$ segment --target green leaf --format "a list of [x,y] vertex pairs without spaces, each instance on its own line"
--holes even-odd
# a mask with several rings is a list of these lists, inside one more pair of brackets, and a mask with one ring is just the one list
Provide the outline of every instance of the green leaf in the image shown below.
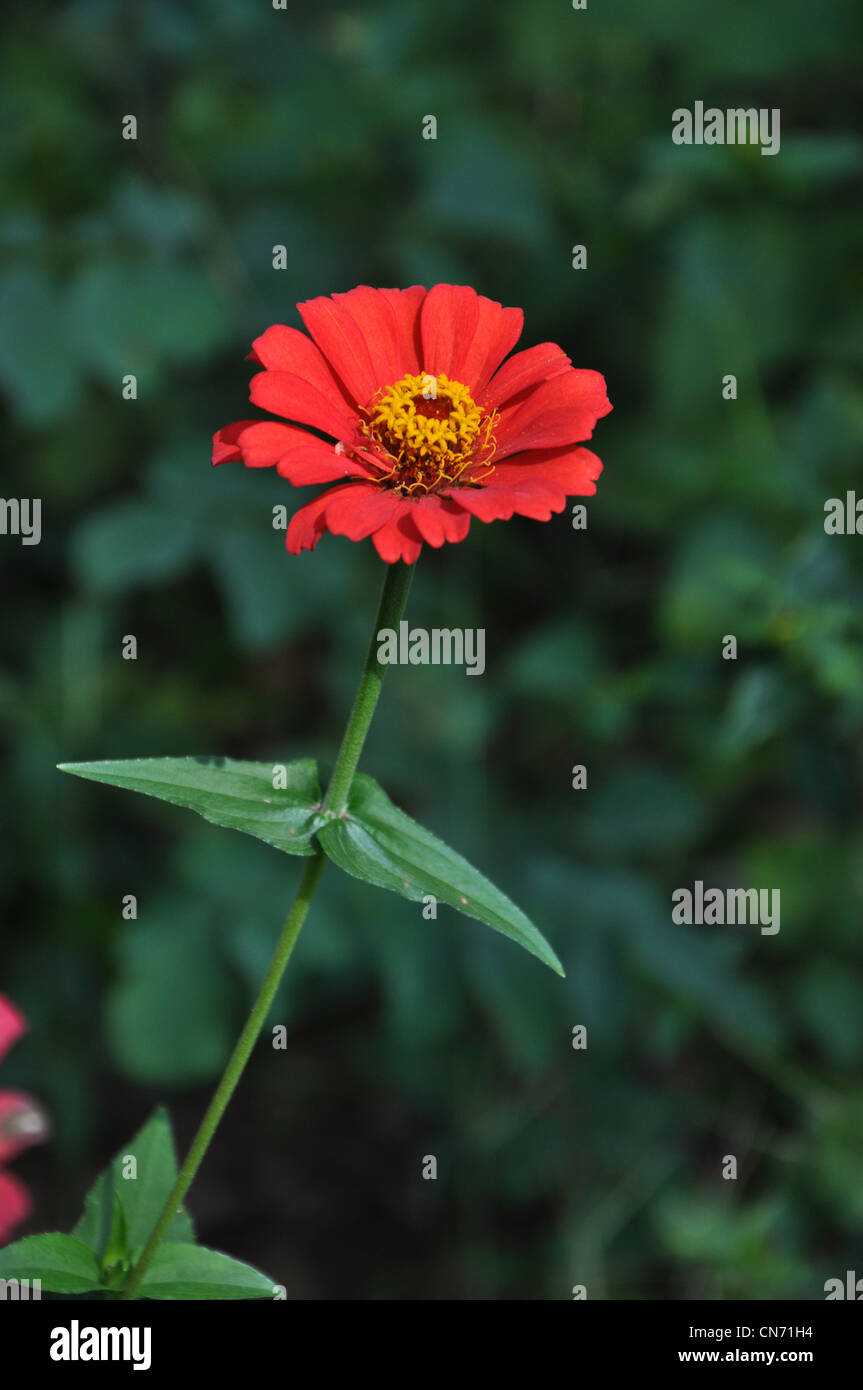
[[187,1300],[272,1298],[277,1285],[259,1271],[222,1253],[188,1243],[170,1243],[162,1246],[155,1256],[140,1286],[141,1296],[156,1299]]
[[100,1272],[94,1253],[80,1240],[64,1233],[50,1233],[27,1237],[0,1250],[0,1279],[40,1279],[43,1291],[58,1293],[76,1294],[97,1290],[100,1286]]
[[128,1225],[123,1205],[118,1192],[114,1189],[113,1196],[113,1220],[108,1243],[101,1257],[101,1264],[103,1269],[109,1269],[116,1265],[123,1265],[127,1263],[129,1248]]
[[[159,1107],[95,1182],[85,1200],[84,1211],[73,1232],[74,1237],[92,1250],[101,1264],[107,1267],[121,1261],[146,1242],[177,1176],[176,1158],[169,1119],[164,1109]],[[185,1212],[178,1212],[169,1230],[169,1236],[175,1239],[194,1239],[190,1218]],[[130,1166],[126,1160],[134,1156],[136,1177],[123,1177]],[[121,1214],[117,1213],[117,1202],[121,1205]]]
[[564,971],[552,949],[528,918],[502,893],[463,858],[393,805],[383,789],[370,777],[360,774],[355,778],[345,814],[329,820],[319,832],[319,841],[330,859],[349,874],[418,901],[429,894],[511,938],[562,976]]
[[[249,834],[289,854],[310,855],[316,851],[311,838],[323,820],[318,811],[321,794],[315,761],[306,759],[284,764],[243,762],[221,757],[185,757],[61,764],[58,769],[83,778],[132,790],[196,811],[211,823]],[[274,768],[283,766],[285,787],[274,786]]]

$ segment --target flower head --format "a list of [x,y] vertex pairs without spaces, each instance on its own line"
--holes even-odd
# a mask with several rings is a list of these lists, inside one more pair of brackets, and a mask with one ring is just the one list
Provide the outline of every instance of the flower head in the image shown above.
[[472,288],[440,284],[432,288],[378,289],[361,286],[347,293],[313,299],[297,306],[309,333],[274,324],[254,342],[251,359],[264,369],[251,380],[252,403],[293,423],[245,420],[225,427],[214,435],[213,464],[240,460],[248,467],[272,466],[293,485],[336,483],[294,514],[286,535],[289,552],[313,549],[325,530],[357,541],[370,536],[384,561],[414,563],[424,542],[436,547],[465,538],[472,516],[486,523],[518,514],[545,521],[565,507],[567,495],[593,495],[602,462],[580,443],[590,437],[597,419],[612,410],[599,372],[574,368],[560,347],[547,342],[507,357],[521,336],[523,313],[480,296]]
[[[0,1244],[5,1243],[15,1228],[26,1219],[30,1211],[30,1199],[26,1188],[2,1167],[21,1151],[45,1138],[48,1128],[44,1113],[37,1103],[28,1096],[18,1092],[0,1090]],[[26,1030],[26,1020],[5,996],[0,995],[0,1060]]]

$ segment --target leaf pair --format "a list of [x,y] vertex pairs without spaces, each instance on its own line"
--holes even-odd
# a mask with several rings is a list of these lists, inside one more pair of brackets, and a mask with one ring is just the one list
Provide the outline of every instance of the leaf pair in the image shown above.
[[[95,1183],[86,1198],[83,1214],[71,1234],[53,1233],[28,1237],[0,1250],[0,1280],[39,1280],[43,1292],[73,1295],[81,1294],[116,1295],[123,1287],[152,1230],[177,1177],[177,1167],[169,1119],[159,1108]],[[226,1255],[197,1245],[192,1224],[184,1209],[176,1215],[140,1286],[140,1296],[153,1299],[187,1300],[272,1298],[279,1287],[257,1270]]]
[[504,934],[562,975],[561,963],[538,930],[511,900],[452,849],[397,808],[372,777],[356,775],[345,812],[339,815],[322,810],[322,797],[316,764],[308,759],[280,765],[237,761],[225,758],[188,757],[65,764],[60,769],[84,778],[129,789],[193,810],[212,823],[247,833],[287,853],[308,856],[317,852],[318,844],[332,861],[349,874],[418,902],[430,896]]

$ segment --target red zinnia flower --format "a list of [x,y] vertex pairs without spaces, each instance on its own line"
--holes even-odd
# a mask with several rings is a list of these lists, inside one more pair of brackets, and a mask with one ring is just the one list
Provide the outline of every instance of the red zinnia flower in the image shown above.
[[[0,1091],[0,1244],[5,1243],[15,1228],[28,1217],[31,1206],[28,1191],[18,1180],[3,1170],[2,1166],[24,1149],[44,1138],[48,1132],[44,1112],[30,1097],[18,1092]],[[26,1030],[27,1024],[23,1017],[5,996],[0,995],[0,1060]]]
[[251,380],[251,402],[294,423],[241,420],[214,435],[213,464],[241,460],[248,467],[273,466],[294,485],[340,482],[300,509],[289,524],[286,547],[293,553],[314,548],[325,530],[357,541],[370,536],[384,562],[415,562],[424,541],[435,547],[466,537],[472,515],[485,523],[519,514],[545,521],[565,507],[567,495],[593,495],[602,464],[594,454],[576,444],[591,437],[596,420],[612,410],[599,372],[574,368],[560,347],[547,342],[520,352],[503,362],[521,335],[523,315],[463,287],[439,284],[427,292],[421,285],[402,290],[359,287],[347,293],[313,299],[297,306],[310,336],[284,325],[274,325],[254,342],[251,358],[264,369]]

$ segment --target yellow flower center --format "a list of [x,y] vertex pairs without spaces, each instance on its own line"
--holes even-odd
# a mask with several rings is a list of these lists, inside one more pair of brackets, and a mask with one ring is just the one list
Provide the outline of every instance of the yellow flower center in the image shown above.
[[[466,385],[442,375],[409,375],[378,392],[368,408],[361,423],[362,432],[383,455],[390,468],[379,480],[404,495],[428,492],[458,482],[470,464],[484,464],[492,457],[495,447],[493,432],[497,417],[496,412],[487,412],[475,404]],[[472,472],[470,482],[477,481]]]

